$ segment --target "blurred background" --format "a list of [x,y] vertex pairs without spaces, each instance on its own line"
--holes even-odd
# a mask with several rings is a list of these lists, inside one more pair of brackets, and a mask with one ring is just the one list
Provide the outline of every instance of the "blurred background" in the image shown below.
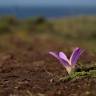
[[72,48],[76,47],[78,46],[90,51],[91,51],[92,55],[96,53],[96,43],[95,45],[96,39],[96,0],[49,0],[0,0],[0,49],[1,51],[17,49],[19,47],[24,48],[28,47],[28,46],[33,48],[33,49],[37,51],[37,50],[47,52],[50,50],[63,50],[63,49],[67,51],[72,50]]

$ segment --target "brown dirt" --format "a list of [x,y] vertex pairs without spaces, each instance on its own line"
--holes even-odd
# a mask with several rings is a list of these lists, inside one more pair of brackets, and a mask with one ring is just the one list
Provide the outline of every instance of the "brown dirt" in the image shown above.
[[[48,41],[42,42],[38,41],[37,43],[36,41],[31,43],[21,42],[17,40],[9,41],[16,47],[4,50],[0,53],[0,96],[96,96],[96,78],[89,77],[77,79],[78,80],[73,80],[65,82],[57,82],[55,81],[58,76],[62,77],[68,74],[66,72],[65,70],[61,64],[59,64],[59,62],[51,56],[48,53],[49,50],[59,50],[61,46],[62,47],[65,47],[53,42]],[[83,54],[85,55],[80,57],[84,60],[81,60],[80,58],[79,62],[83,63],[86,65],[91,64],[91,61],[94,62],[96,61],[95,56],[92,56],[87,52]],[[67,55],[70,55],[71,49],[69,53],[69,51],[67,52],[66,50]],[[69,49],[69,45],[65,45],[68,46]]]

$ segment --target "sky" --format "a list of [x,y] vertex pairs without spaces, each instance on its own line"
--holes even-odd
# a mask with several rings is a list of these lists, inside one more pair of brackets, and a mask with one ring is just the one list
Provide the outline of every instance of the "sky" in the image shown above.
[[32,5],[36,6],[35,5],[41,6],[45,6],[49,5],[47,6],[54,5],[78,5],[76,6],[81,5],[90,5],[88,6],[96,5],[96,0],[0,0],[0,6],[5,6],[5,5],[9,6],[13,5],[26,6],[34,6]]

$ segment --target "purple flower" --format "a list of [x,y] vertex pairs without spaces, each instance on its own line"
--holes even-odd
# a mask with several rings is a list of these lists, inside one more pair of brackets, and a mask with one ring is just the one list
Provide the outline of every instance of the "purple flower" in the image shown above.
[[74,70],[75,66],[77,63],[77,61],[82,53],[84,52],[82,51],[85,51],[80,48],[75,48],[72,53],[70,59],[68,59],[65,53],[61,52],[55,53],[57,52],[49,52],[49,54],[50,54],[59,60],[62,65],[63,63],[63,65],[66,69],[69,74]]

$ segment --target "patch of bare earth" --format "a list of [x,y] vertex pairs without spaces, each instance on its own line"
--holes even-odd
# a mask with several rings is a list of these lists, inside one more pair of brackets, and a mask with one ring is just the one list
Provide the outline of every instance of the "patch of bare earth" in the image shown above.
[[[30,45],[23,44],[23,45],[19,47],[17,41],[15,48],[16,46],[16,49],[9,51],[11,50],[7,50],[1,53],[0,54],[0,96],[96,96],[96,78],[89,77],[83,78],[78,79],[65,82],[55,82],[55,78],[56,79],[59,77],[57,76],[62,77],[68,74],[66,72],[62,65],[60,65],[58,61],[53,58],[52,56],[48,55],[48,49],[44,50],[41,51],[39,47],[40,46],[38,46],[34,44],[29,46]],[[87,64],[93,57],[92,57],[86,53],[85,56],[81,57],[82,59],[83,57],[85,58],[83,62]],[[49,44],[50,46],[49,47],[47,46],[43,48],[49,48],[49,50],[53,47],[54,50],[56,48],[52,46],[56,44],[51,45],[51,44]],[[57,47],[58,49],[60,48],[58,47]],[[40,45],[39,43],[38,45]]]

